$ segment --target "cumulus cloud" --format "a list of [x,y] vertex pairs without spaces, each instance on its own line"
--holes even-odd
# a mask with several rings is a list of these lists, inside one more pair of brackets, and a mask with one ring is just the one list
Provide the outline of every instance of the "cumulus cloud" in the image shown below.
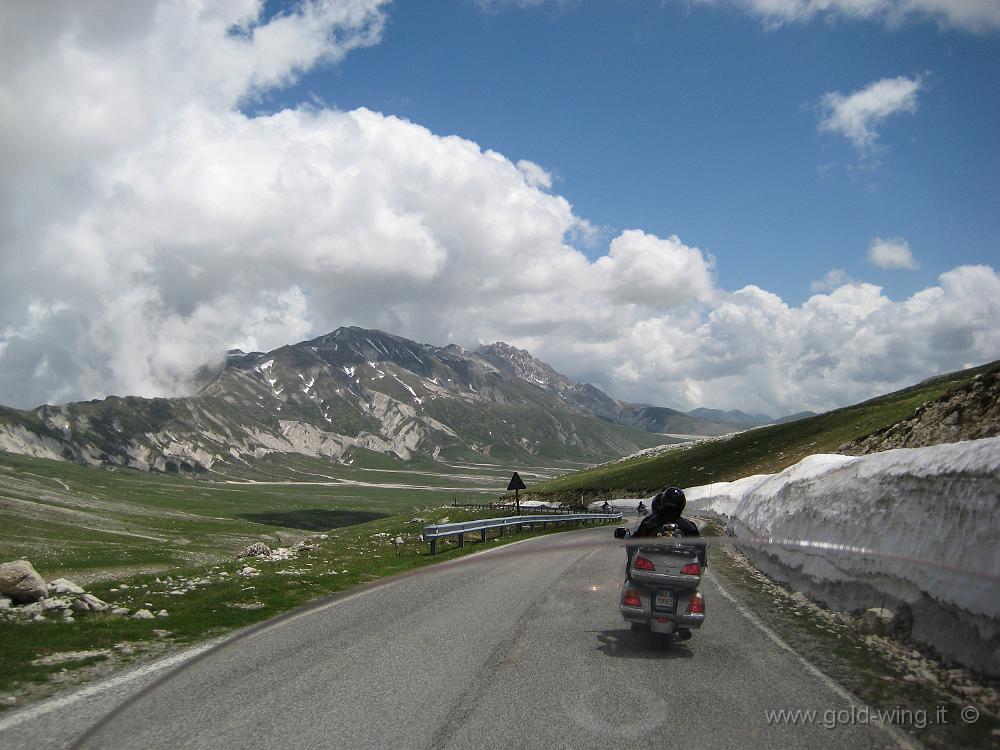
[[932,373],[945,372],[995,359],[1000,347],[1000,275],[988,266],[963,266],[940,275],[939,284],[923,290],[900,302],[890,300],[877,285],[855,283],[844,285],[827,294],[816,294],[798,307],[789,306],[776,295],[753,286],[720,295],[707,313],[693,319],[678,311],[642,322],[607,348],[578,344],[577,357],[586,355],[610,363],[629,363],[603,368],[601,383],[623,398],[684,406],[714,403],[777,414],[807,409],[821,410],[859,401],[920,380]]
[[810,291],[817,292],[830,292],[848,283],[853,283],[853,279],[841,268],[829,270],[821,279],[810,282]]
[[888,239],[876,238],[871,241],[867,256],[868,262],[880,268],[894,270],[915,270],[918,265],[906,240],[902,238],[896,238]]
[[860,153],[869,153],[876,146],[877,128],[884,120],[898,113],[915,113],[917,105],[917,96],[922,84],[920,76],[912,79],[900,76],[874,82],[859,90],[849,94],[831,92],[824,94],[820,102],[821,118],[818,125],[819,130],[847,138]]
[[[905,22],[930,20],[944,27],[979,33],[1000,30],[1000,5],[994,0],[675,0],[689,5],[693,3],[706,6],[737,9],[758,18],[770,29],[793,23],[804,23],[823,18],[831,19],[870,20],[894,29]],[[579,0],[477,0],[477,4],[486,12],[494,13],[506,8],[514,7],[524,9],[547,6],[563,10]]]
[[517,162],[516,166],[523,176],[528,185],[548,190],[552,188],[552,176],[543,168],[537,164],[528,160],[522,159]]
[[[379,0],[312,1],[265,21],[259,1],[235,0],[210,4],[133,4],[128,13],[103,13],[71,3],[44,5],[44,23],[10,3],[0,10],[0,147],[6,166],[0,181],[0,402],[18,406],[119,394],[183,394],[192,371],[229,348],[269,349],[350,324],[377,327],[431,343],[472,345],[502,339],[529,349],[576,378],[595,382],[620,397],[678,406],[734,406],[777,412],[836,405],[996,354],[1000,327],[998,277],[990,267],[955,268],[934,286],[901,303],[887,299],[877,287],[848,283],[794,307],[758,286],[728,292],[716,286],[712,255],[673,236],[662,238],[636,228],[606,238],[551,189],[551,176],[533,162],[512,160],[457,136],[441,137],[415,123],[364,109],[346,112],[311,105],[260,116],[245,115],[240,106],[310,68],[377,41],[386,18]],[[594,245],[588,255],[572,246],[581,237]]]
[[933,20],[944,26],[976,32],[994,31],[1000,27],[1000,5],[993,0],[694,0],[700,4],[737,8],[760,18],[770,27],[791,23],[801,23],[824,17],[869,20],[877,21],[893,28],[908,20]]

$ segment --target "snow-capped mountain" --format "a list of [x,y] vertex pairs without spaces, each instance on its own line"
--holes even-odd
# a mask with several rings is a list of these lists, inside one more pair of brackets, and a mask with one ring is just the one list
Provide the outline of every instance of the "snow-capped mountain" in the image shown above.
[[[348,461],[358,451],[368,450],[401,458],[536,457],[587,460],[621,455],[662,442],[664,438],[602,420],[536,382],[497,366],[483,355],[454,345],[439,348],[370,329],[341,328],[328,335],[265,353],[230,351],[221,370],[200,372],[201,390],[192,397],[168,399],[112,396],[103,400],[42,407],[28,411],[0,408],[0,449],[39,456],[164,471],[220,469],[220,464],[252,465],[254,460],[270,453],[293,453]],[[550,377],[575,385],[549,368]]]
[[[592,385],[576,383],[526,352],[501,342],[489,345],[481,347],[478,351],[482,356],[500,369],[509,372],[554,394],[584,411],[605,420],[651,432],[703,436],[716,436],[735,432],[757,424],[764,424],[771,420],[747,422],[737,419],[725,419],[726,415],[744,413],[709,410],[696,410],[689,413],[670,408],[636,404],[614,399]],[[698,411],[712,412],[722,417],[701,416]]]

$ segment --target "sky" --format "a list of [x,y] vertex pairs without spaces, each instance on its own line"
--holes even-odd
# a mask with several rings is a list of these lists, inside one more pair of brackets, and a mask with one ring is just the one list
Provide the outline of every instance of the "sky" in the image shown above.
[[0,6],[0,403],[22,408],[114,394],[183,395],[194,370],[229,349],[266,350],[352,325],[377,328],[435,345],[507,341],[618,398],[686,409],[703,406],[780,414],[842,406],[944,372],[1000,358],[1000,2],[993,0],[335,0],[263,4],[254,0],[125,4],[109,1],[84,8],[71,1]]

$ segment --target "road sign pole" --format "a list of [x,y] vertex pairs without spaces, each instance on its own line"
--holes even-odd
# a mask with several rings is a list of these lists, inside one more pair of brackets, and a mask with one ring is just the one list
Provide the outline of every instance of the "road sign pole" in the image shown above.
[[521,489],[527,489],[523,481],[519,476],[517,472],[514,472],[507,488],[508,491],[513,490],[515,491],[515,496],[516,512],[520,516],[519,491]]

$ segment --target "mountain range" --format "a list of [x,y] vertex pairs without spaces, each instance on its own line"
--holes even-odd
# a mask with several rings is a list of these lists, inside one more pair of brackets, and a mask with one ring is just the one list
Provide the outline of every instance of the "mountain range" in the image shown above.
[[691,413],[615,400],[593,385],[576,383],[524,351],[500,342],[469,351],[453,344],[441,348],[378,331],[348,327],[311,340],[265,352],[230,351],[221,367],[202,370],[197,394],[179,398],[118,397],[24,410],[0,407],[0,450],[91,464],[127,466],[143,470],[174,471],[218,470],[227,465],[252,467],[255,460],[272,453],[303,454],[349,463],[371,451],[401,459],[477,460],[538,459],[590,461],[617,457],[675,439],[664,434],[719,435],[769,419],[763,415],[697,410]]

